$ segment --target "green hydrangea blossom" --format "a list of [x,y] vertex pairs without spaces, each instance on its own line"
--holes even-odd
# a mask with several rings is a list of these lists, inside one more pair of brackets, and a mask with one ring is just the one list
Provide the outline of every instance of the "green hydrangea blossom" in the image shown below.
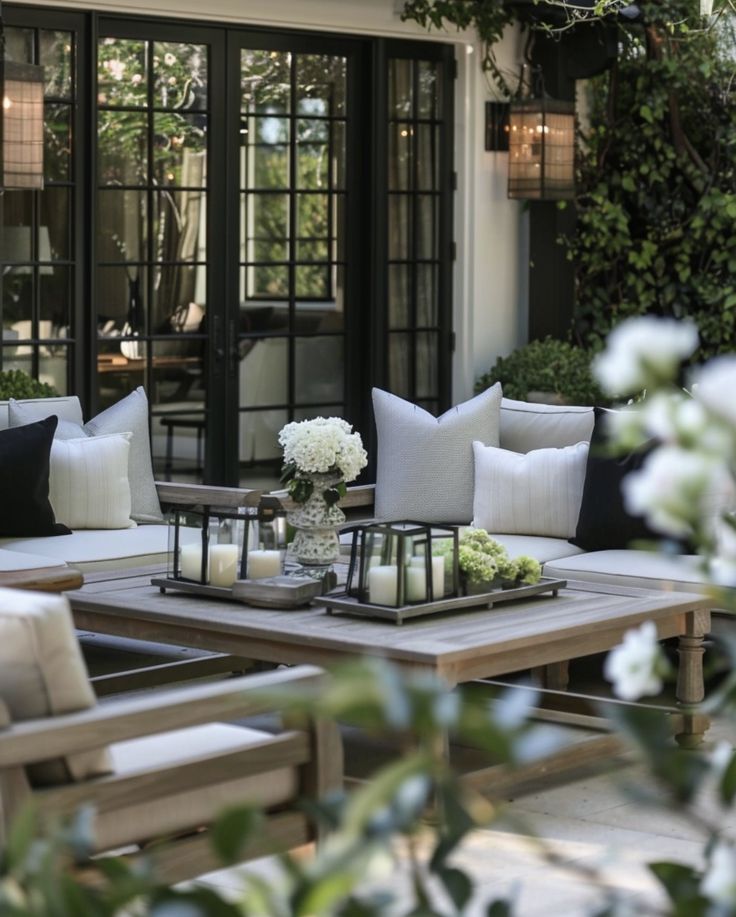
[[[539,581],[541,574],[541,566],[537,560],[528,556],[523,556],[512,561],[505,547],[493,538],[483,529],[468,527],[461,534],[459,540],[458,561],[460,570],[471,584],[492,581],[496,579],[523,583],[531,585]],[[449,572],[451,556],[452,542],[448,539],[435,544],[434,553],[445,557],[446,566]]]

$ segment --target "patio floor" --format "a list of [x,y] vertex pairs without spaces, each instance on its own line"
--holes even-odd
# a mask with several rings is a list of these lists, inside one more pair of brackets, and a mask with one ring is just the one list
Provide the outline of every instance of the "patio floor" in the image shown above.
[[[574,917],[596,913],[604,904],[606,887],[615,890],[636,916],[654,912],[665,901],[657,883],[645,866],[646,862],[670,860],[693,864],[701,863],[702,845],[698,828],[692,821],[675,814],[644,807],[626,794],[625,785],[642,786],[647,779],[642,765],[624,762],[611,771],[548,787],[508,801],[503,813],[492,828],[472,833],[456,857],[456,864],[470,875],[477,889],[467,917],[484,916],[489,900],[510,896],[515,903],[514,914],[524,917],[559,915]],[[252,871],[276,877],[279,865],[271,858],[202,876],[198,882],[218,888],[230,898],[238,898],[242,872]],[[371,886],[395,889],[406,902],[408,883],[407,859],[397,852],[398,866],[387,861],[384,873],[370,878]],[[734,724],[718,723],[708,733],[709,746],[723,740],[736,743]],[[702,814],[715,811],[712,792],[707,789],[697,803]],[[736,812],[719,823],[736,831]],[[546,858],[534,836],[541,840],[553,862]]]

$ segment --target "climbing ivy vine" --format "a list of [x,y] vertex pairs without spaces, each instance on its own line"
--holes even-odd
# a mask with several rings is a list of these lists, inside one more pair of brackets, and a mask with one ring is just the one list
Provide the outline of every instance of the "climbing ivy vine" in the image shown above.
[[597,348],[612,326],[627,316],[648,313],[693,317],[701,332],[702,356],[736,348],[736,34],[733,14],[726,13],[715,28],[690,29],[692,4],[670,0],[665,4],[643,6],[644,24],[621,29],[619,58],[610,72],[590,82],[591,114],[582,149],[578,184],[576,232],[565,244],[576,271],[575,335],[579,343]]

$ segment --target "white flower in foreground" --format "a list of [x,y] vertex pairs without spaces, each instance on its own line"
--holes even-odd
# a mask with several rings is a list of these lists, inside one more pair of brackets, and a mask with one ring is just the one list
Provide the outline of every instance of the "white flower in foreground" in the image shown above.
[[625,320],[613,330],[608,337],[606,349],[594,359],[592,366],[593,372],[605,391],[613,395],[627,395],[637,393],[652,384],[672,379],[681,361],[691,355],[698,346],[698,334],[696,326],[692,322],[648,316]]
[[703,895],[715,904],[729,906],[736,904],[736,852],[731,844],[720,842],[712,849],[708,867],[700,883],[700,890]]
[[662,673],[666,668],[666,662],[658,642],[656,628],[653,622],[647,620],[639,628],[626,631],[622,642],[609,653],[605,660],[604,675],[612,683],[614,692],[619,697],[625,700],[636,700],[645,695],[655,695],[662,689]]
[[722,418],[731,424],[736,426],[736,356],[720,356],[712,359],[694,374],[693,394],[696,400],[702,404],[715,415]]
[[645,516],[647,523],[656,530],[675,537],[690,535],[706,517],[715,513],[714,494],[728,489],[729,476],[726,468],[716,457],[687,450],[678,446],[665,446],[657,449],[648,456],[641,470],[629,474],[621,484],[627,510],[632,514]]

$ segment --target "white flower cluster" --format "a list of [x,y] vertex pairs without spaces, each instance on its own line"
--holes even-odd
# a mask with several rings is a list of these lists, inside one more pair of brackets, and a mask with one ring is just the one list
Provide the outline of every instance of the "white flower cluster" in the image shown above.
[[314,419],[289,423],[279,433],[279,443],[284,449],[284,463],[293,465],[297,474],[339,473],[345,483],[354,480],[367,463],[367,453],[363,447],[360,434],[352,432],[352,426],[343,419],[335,417],[325,418],[319,417]]
[[649,526],[665,535],[690,538],[709,561],[721,580],[728,576],[736,584],[736,534],[730,525],[736,505],[736,397],[736,356],[716,357],[691,375],[689,392],[673,384],[683,359],[691,355],[697,345],[697,332],[693,324],[649,316],[625,321],[610,335],[607,348],[596,360],[593,367],[602,385],[612,394],[626,394],[647,389],[644,400],[609,416],[609,426],[614,439],[627,449],[653,439],[657,445],[639,471],[629,474],[622,484],[628,511],[645,516]]
[[656,627],[652,621],[646,621],[639,628],[627,631],[624,635],[623,642],[609,653],[605,661],[604,674],[607,679],[612,682],[614,693],[623,700],[636,700],[643,696],[657,695],[662,687],[662,675],[666,673],[668,666],[659,644]]

